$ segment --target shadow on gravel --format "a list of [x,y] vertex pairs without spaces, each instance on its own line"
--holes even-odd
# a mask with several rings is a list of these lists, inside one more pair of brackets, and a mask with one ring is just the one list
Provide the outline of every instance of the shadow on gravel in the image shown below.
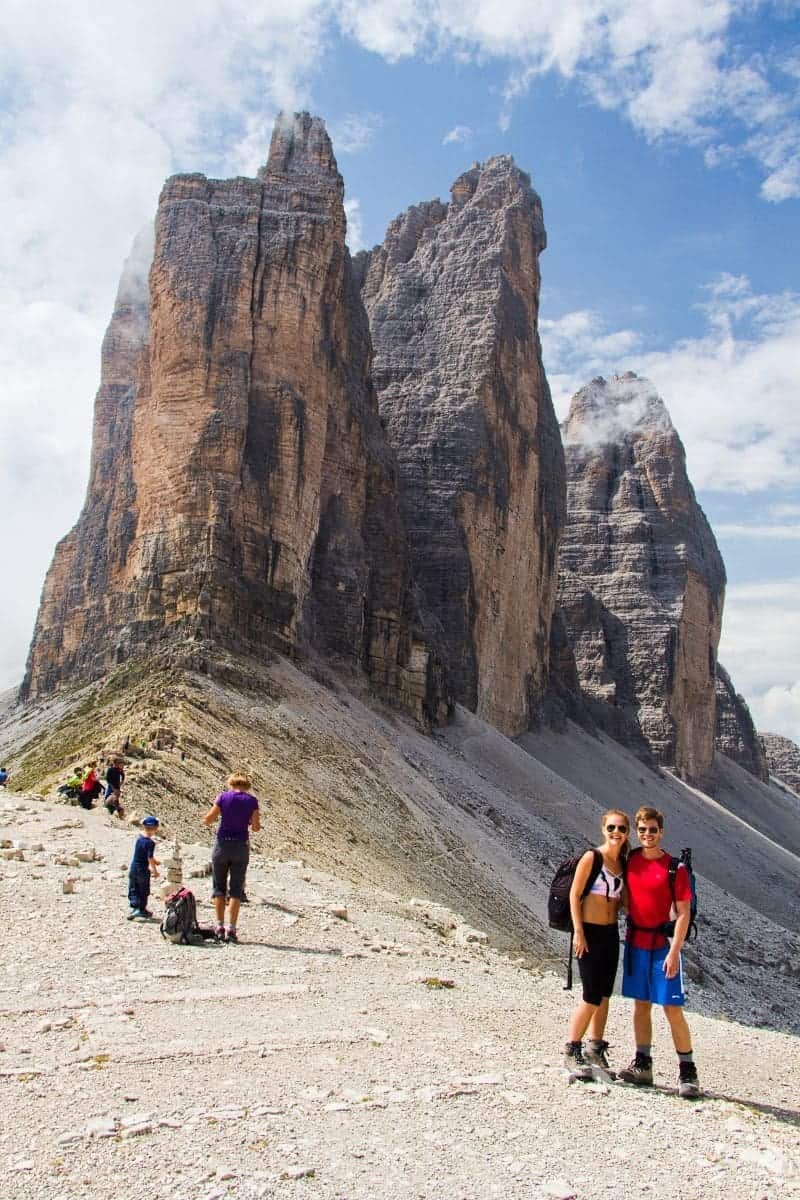
[[[719,1100],[740,1106],[750,1111],[770,1116],[779,1121],[793,1126],[800,1127],[800,1109],[790,1109],[738,1097],[715,1091],[703,1091],[696,1100],[685,1100],[684,1103],[691,1104],[707,1101]],[[648,1091],[655,1091],[668,1096],[678,1097],[677,1088],[655,1085]]]
[[717,1099],[739,1105],[751,1111],[770,1116],[781,1122],[800,1127],[800,1110],[783,1108],[768,1104],[732,1096],[716,1092],[709,1092],[704,1095],[706,1099]]
[[302,911],[293,909],[277,901],[270,901],[264,900],[262,906],[268,908],[273,909],[284,914],[296,916],[302,916],[304,915]]
[[285,945],[277,944],[248,938],[237,944],[237,950],[253,946],[260,947],[282,952],[315,955],[342,956],[342,950],[338,948],[323,948]]

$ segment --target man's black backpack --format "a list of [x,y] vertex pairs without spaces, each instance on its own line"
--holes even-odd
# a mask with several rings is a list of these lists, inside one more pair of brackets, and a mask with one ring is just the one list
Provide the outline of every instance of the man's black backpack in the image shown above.
[[[568,951],[567,980],[564,990],[571,990],[573,973],[572,968],[573,926],[570,908],[569,895],[577,867],[584,854],[563,861],[557,869],[550,886],[548,901],[548,921],[551,928],[570,934]],[[587,882],[581,896],[581,900],[587,895],[600,872],[603,864],[602,854],[598,850],[592,849],[594,858]]]
[[[690,921],[686,936],[685,942],[696,939],[698,933],[697,920],[698,903],[696,879],[693,869],[691,848],[686,847],[681,850],[680,856],[670,856],[668,872],[668,876],[673,906],[675,902],[675,882],[678,869],[682,864],[686,869],[689,879],[691,892],[690,899]],[[644,932],[659,933],[671,938],[674,934],[676,921],[671,918],[657,927],[650,929],[643,929],[637,926],[633,926],[629,917],[627,923],[629,929],[634,928]],[[641,853],[641,848],[636,848],[628,855],[628,861],[635,854]]]
[[173,943],[188,945],[217,937],[212,930],[198,926],[195,897],[191,890],[181,887],[166,898],[164,915],[160,928],[162,936]]

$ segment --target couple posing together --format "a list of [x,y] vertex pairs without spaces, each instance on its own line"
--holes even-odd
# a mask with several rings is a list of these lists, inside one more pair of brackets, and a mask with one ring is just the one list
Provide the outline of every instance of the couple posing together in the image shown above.
[[[581,856],[570,891],[570,907],[574,931],[574,945],[584,994],[571,1016],[564,1059],[566,1068],[578,1079],[592,1079],[592,1066],[608,1070],[604,1035],[619,956],[618,910],[624,897],[628,915],[628,930],[623,960],[622,995],[634,1000],[633,1022],[636,1051],[631,1064],[617,1073],[625,1083],[652,1085],[652,1004],[662,1005],[679,1061],[678,1092],[685,1099],[700,1095],[690,1033],[683,1011],[685,1001],[680,954],[691,920],[691,887],[687,869],[681,864],[670,881],[670,855],[661,848],[665,818],[657,809],[643,805],[635,814],[634,827],[641,847],[629,849],[630,820],[624,812],[610,809],[601,819],[603,843]],[[673,905],[677,916],[669,942],[661,926],[670,920]],[[588,1029],[589,1039],[584,1053],[583,1039]]]

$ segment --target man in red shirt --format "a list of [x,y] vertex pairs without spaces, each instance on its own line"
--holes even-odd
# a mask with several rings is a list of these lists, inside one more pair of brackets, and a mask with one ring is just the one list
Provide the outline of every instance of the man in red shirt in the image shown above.
[[[622,995],[634,999],[634,1029],[636,1053],[631,1065],[618,1073],[621,1080],[638,1085],[652,1085],[652,1006],[655,1002],[663,1007],[679,1062],[679,1096],[695,1099],[700,1093],[689,1028],[683,1012],[685,1001],[680,952],[688,931],[691,917],[691,885],[687,869],[680,864],[674,877],[674,896],[669,874],[670,855],[661,848],[664,822],[663,814],[653,807],[643,806],[635,813],[634,824],[641,847],[631,853],[626,868],[626,883],[628,895],[628,930],[623,966]],[[670,921],[673,908],[676,914],[673,933],[663,927]]]

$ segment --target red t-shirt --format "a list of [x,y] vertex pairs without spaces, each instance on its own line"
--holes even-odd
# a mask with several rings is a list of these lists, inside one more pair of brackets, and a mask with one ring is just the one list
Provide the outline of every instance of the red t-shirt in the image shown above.
[[[657,859],[648,859],[640,852],[632,855],[626,867],[626,880],[628,891],[628,913],[634,925],[646,928],[653,928],[670,919],[673,899],[669,881],[669,854],[665,852]],[[663,935],[644,932],[640,929],[634,929],[631,935],[631,945],[651,950],[661,948],[668,943]],[[677,871],[675,879],[675,901],[691,901],[691,887],[688,872],[681,863]]]

